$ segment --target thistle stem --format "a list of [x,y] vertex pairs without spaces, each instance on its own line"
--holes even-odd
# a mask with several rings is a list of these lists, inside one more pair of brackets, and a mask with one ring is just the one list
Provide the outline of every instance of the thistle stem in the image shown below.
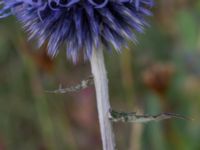
[[104,61],[103,50],[101,49],[94,49],[93,52],[91,59],[91,67],[94,80],[96,93],[97,105],[99,121],[100,125],[101,137],[103,145],[103,150],[115,150],[115,146],[114,133],[113,133],[111,121],[110,121],[108,116],[110,108],[109,96],[108,89],[108,84],[107,73],[105,67]]

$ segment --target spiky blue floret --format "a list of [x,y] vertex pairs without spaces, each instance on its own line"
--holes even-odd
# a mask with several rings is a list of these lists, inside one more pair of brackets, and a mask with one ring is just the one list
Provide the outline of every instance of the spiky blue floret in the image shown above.
[[145,26],[148,26],[144,18],[146,16],[151,16],[152,14],[149,10],[153,5],[153,0],[0,0],[0,18],[4,18],[10,15],[15,15],[19,21],[23,24],[24,28],[30,33],[30,39],[34,38],[38,39],[38,44],[39,46],[43,45],[45,41],[48,41],[48,52],[50,56],[54,57],[58,52],[60,46],[64,44],[66,45],[67,56],[76,62],[79,54],[82,50],[86,59],[90,58],[94,48],[98,48],[102,44],[107,47],[113,46],[118,52],[125,43],[127,39],[137,41],[134,32],[143,32]]

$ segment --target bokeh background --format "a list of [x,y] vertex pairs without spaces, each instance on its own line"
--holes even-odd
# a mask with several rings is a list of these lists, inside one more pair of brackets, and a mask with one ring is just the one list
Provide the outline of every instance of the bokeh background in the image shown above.
[[[119,150],[200,150],[200,37],[200,0],[157,0],[154,10],[155,17],[148,19],[152,27],[147,29],[145,34],[137,36],[140,42],[137,46],[130,42],[130,48],[124,50],[120,55],[115,52],[105,52],[106,62],[106,66],[108,71],[110,91],[110,100],[114,109],[128,111],[135,111],[142,114],[157,114],[163,112],[171,112],[180,114],[196,120],[192,121],[186,121],[173,119],[165,121],[142,124],[130,124],[118,123],[114,124],[114,130],[116,134],[117,146]],[[91,75],[89,63],[81,60],[75,65],[66,59],[64,48],[57,58],[52,61],[46,54],[46,50],[45,46],[36,51],[35,41],[27,42],[27,36],[16,21],[14,16],[0,21],[0,150],[102,150],[97,116],[95,95],[93,86],[79,92],[63,94],[49,94],[44,91],[56,89],[61,83],[64,87],[74,85]]]

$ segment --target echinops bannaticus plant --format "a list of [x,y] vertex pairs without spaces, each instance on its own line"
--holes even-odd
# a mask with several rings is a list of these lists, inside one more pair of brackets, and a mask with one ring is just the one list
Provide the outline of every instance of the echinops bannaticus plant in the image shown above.
[[148,26],[148,24],[145,20],[145,16],[152,16],[150,9],[153,5],[153,0],[0,0],[0,18],[4,18],[13,14],[21,22],[24,28],[29,34],[29,39],[36,39],[38,42],[38,47],[42,46],[44,43],[48,42],[48,54],[52,57],[56,56],[61,46],[65,45],[67,57],[76,63],[80,54],[84,53],[84,58],[90,60],[93,77],[95,85],[97,101],[97,107],[98,111],[101,135],[104,150],[115,150],[116,146],[112,129],[111,119],[109,120],[110,109],[111,109],[109,101],[108,84],[104,62],[102,47],[109,49],[113,48],[117,51],[121,51],[123,45],[126,45],[127,40],[137,41],[135,34],[137,32],[143,32],[144,28]]

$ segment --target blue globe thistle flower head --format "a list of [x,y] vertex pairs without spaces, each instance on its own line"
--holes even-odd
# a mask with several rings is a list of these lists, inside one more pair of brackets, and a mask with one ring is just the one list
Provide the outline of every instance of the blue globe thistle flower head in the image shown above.
[[136,42],[135,32],[143,32],[144,28],[149,25],[145,20],[145,16],[151,16],[150,8],[153,6],[153,0],[0,0],[0,18],[4,18],[11,15],[15,15],[20,22],[22,23],[24,28],[28,31],[30,39],[37,39],[39,48],[48,40],[48,54],[53,57],[57,55],[60,46],[65,44],[66,48],[67,57],[71,59],[75,62],[77,61],[79,54],[82,50],[85,59],[90,59],[93,48],[97,48],[102,45],[108,48],[113,46],[115,50],[120,51],[122,46],[126,43],[127,40],[132,40]]

